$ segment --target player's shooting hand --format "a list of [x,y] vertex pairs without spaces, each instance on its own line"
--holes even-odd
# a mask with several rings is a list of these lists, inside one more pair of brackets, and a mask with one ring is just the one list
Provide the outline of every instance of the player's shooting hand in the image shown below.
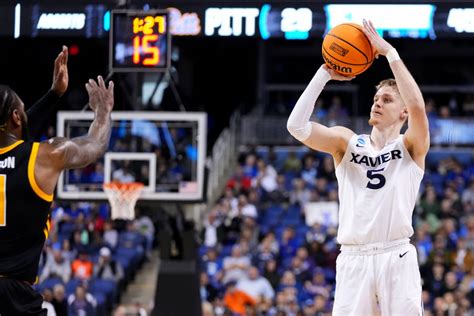
[[365,20],[364,18],[363,23],[363,30],[365,34],[368,38],[372,45],[375,49],[376,50],[375,57],[378,57],[378,55],[382,55],[385,56],[388,52],[389,50],[393,48],[393,46],[391,45],[378,34],[373,24],[370,20]]
[[114,92],[113,94],[114,82],[110,81],[107,88],[102,76],[98,76],[97,82],[91,78],[87,84],[86,82],[86,89],[89,95],[89,104],[91,109],[97,114],[108,114],[112,111],[114,103]]
[[63,46],[61,53],[60,52],[55,60],[53,76],[53,81],[51,89],[60,97],[66,92],[68,85],[68,81],[69,81],[67,64],[68,58],[68,48],[65,46]]
[[325,64],[324,63],[321,67],[327,71],[330,75],[332,80],[343,81],[349,81],[355,78],[355,76],[345,76],[338,73],[332,69],[330,68]]

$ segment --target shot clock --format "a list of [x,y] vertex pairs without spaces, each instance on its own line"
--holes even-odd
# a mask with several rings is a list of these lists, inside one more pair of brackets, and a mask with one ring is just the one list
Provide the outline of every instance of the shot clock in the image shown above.
[[170,47],[169,21],[167,11],[161,10],[138,11],[136,10],[113,10],[111,15],[110,50],[109,67],[112,72],[141,72],[145,71],[154,72],[166,71],[170,64]]

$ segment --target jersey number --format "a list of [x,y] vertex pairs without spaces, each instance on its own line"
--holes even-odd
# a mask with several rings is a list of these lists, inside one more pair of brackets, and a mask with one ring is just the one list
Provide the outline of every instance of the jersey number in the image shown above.
[[5,226],[6,226],[6,175],[0,175],[0,227]]
[[386,178],[381,174],[377,174],[377,172],[381,172],[385,169],[383,167],[382,169],[372,170],[368,170],[367,173],[367,177],[369,178],[369,182],[368,182],[366,187],[370,189],[378,189],[382,188],[385,184],[386,182]]

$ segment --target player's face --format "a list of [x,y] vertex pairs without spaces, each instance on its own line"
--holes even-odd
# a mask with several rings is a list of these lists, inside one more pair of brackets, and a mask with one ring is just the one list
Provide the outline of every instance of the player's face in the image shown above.
[[373,103],[370,114],[369,124],[373,126],[379,125],[380,126],[389,126],[401,121],[399,120],[403,121],[402,114],[404,110],[404,105],[402,100],[398,92],[393,88],[389,86],[384,86],[379,89],[376,93],[374,97]]

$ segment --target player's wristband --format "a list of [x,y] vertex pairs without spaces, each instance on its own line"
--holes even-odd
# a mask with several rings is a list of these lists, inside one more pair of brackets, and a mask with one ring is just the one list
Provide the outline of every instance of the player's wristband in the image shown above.
[[389,51],[386,55],[386,57],[389,63],[391,63],[393,62],[401,59],[396,49],[394,48],[393,48],[389,50]]

